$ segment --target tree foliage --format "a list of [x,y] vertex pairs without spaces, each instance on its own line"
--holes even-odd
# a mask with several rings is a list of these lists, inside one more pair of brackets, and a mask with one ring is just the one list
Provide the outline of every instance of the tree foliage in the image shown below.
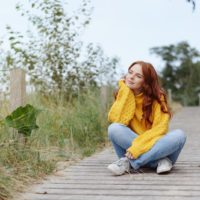
[[165,63],[164,67],[161,73],[161,77],[163,85],[166,89],[172,89],[173,98],[178,101],[179,101],[184,105],[198,105],[198,95],[200,92],[200,52],[196,49],[191,47],[187,42],[183,41],[175,45],[171,45],[159,47],[150,48],[150,52],[160,56]]
[[[69,95],[76,96],[78,92],[86,90],[89,86],[95,86],[103,84],[104,82],[109,83],[109,74],[116,74],[116,67],[118,64],[118,58],[108,58],[104,53],[101,47],[90,44],[84,49],[84,43],[80,40],[84,30],[89,23],[91,19],[92,8],[90,6],[88,0],[82,0],[82,5],[74,13],[68,14],[62,0],[30,0],[28,8],[20,4],[15,7],[29,22],[31,28],[28,30],[26,35],[13,31],[11,27],[7,26],[7,30],[10,44],[10,50],[7,54],[6,60],[6,64],[9,68],[16,67],[25,68],[29,75],[32,84],[40,91],[47,93],[52,92],[56,92],[60,95],[65,93],[69,98]],[[84,51],[86,55],[82,55]]]
[[193,10],[195,10],[196,5],[196,1],[194,0],[185,0],[188,2],[192,4],[193,6]]

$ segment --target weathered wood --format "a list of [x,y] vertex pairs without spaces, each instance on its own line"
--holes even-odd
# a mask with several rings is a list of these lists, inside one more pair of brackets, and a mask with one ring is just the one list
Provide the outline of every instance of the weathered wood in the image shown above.
[[121,189],[118,188],[116,189],[109,187],[101,189],[96,188],[96,189],[89,188],[87,189],[76,188],[64,189],[39,189],[34,192],[37,194],[45,194],[52,195],[57,194],[58,196],[65,195],[75,195],[79,194],[80,195],[89,195],[87,194],[94,195],[102,195],[107,196],[105,195],[114,196],[119,196],[117,195],[124,196],[131,196],[133,197],[137,195],[142,196],[150,196],[148,195],[155,196],[182,196],[198,196],[200,195],[200,191],[199,189],[195,190],[196,189],[191,190],[190,187],[188,190],[184,189],[182,190],[179,188],[171,189],[166,187],[165,189],[163,188],[159,189],[154,187],[147,189],[145,189],[143,185],[143,187],[136,187],[134,188],[129,185],[127,185],[125,189],[121,188]]
[[[25,76],[25,72],[23,69],[17,68],[15,68],[10,71],[10,112],[11,112],[17,108],[17,107],[22,106],[25,104],[26,89]],[[24,144],[25,140],[23,135],[19,133],[18,136],[19,141]],[[13,131],[16,135],[17,133],[17,131],[13,129]]]
[[15,68],[11,70],[10,75],[10,108],[11,112],[17,108],[18,107],[24,105],[25,101],[26,86],[25,83],[25,71],[22,69],[19,68]]
[[103,151],[85,159],[63,170],[59,174],[46,177],[45,180],[29,189],[21,198],[28,200],[75,200],[122,200],[171,200],[185,200],[183,199],[200,200],[200,139],[199,135],[200,131],[200,107],[189,107],[187,108],[183,108],[182,111],[176,114],[171,122],[170,129],[181,128],[187,134],[187,141],[183,150],[181,153],[179,158],[171,173],[164,175],[157,175],[154,170],[143,169],[143,173],[126,174],[122,176],[114,176],[110,174],[106,168],[108,164],[116,160],[117,158],[114,151],[111,147],[104,150]]
[[168,91],[168,101],[170,105],[172,102],[172,90],[170,89],[166,90]]
[[0,106],[2,106],[2,104],[5,100],[5,96],[4,92],[0,90]]
[[108,86],[104,85],[102,86],[101,87],[100,94],[101,102],[101,106],[102,112],[105,112],[106,109],[108,104]]
[[31,198],[35,200],[94,200],[92,199],[99,200],[133,200],[131,199],[138,200],[147,200],[145,199],[152,200],[192,200],[199,200],[199,197],[197,196],[175,196],[176,195],[171,196],[167,195],[169,196],[158,195],[156,196],[142,195],[144,196],[136,195],[129,195],[131,196],[123,195],[124,196],[118,195],[111,195],[113,196],[107,195],[93,195],[89,194],[83,195],[75,194],[77,195],[59,195],[55,194],[49,195],[29,194],[27,194],[27,199],[29,199]]

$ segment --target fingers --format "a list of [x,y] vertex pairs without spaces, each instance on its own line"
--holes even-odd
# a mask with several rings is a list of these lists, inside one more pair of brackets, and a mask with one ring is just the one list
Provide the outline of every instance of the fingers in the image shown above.
[[130,160],[131,158],[131,156],[129,152],[127,155],[127,156]]
[[134,158],[130,152],[126,152],[125,156],[130,159],[134,159]]

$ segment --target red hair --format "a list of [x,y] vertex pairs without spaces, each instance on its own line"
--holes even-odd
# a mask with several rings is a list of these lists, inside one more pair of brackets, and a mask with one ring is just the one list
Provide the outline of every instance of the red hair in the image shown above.
[[[152,64],[142,61],[136,61],[131,64],[128,69],[129,70],[137,64],[139,64],[142,68],[143,75],[144,77],[143,90],[143,94],[144,96],[142,109],[143,111],[143,117],[145,120],[145,124],[148,128],[149,125],[152,125],[152,120],[151,122],[150,118],[152,111],[152,105],[155,99],[161,106],[161,108],[162,112],[167,113],[170,115],[171,118],[172,114],[168,105],[167,99],[167,95],[165,91],[160,85],[158,76]],[[118,92],[118,90],[117,90],[114,95],[115,99],[116,99]],[[126,76],[122,77],[125,78]]]

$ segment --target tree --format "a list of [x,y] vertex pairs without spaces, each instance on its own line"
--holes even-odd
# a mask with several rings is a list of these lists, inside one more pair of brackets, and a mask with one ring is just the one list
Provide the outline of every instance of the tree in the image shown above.
[[161,73],[161,78],[164,88],[172,90],[173,99],[179,101],[184,105],[198,105],[198,93],[200,93],[200,87],[199,89],[200,83],[200,60],[199,62],[200,55],[199,51],[194,48],[190,47],[190,45],[186,42],[181,42],[176,45],[172,45],[159,47],[150,48],[150,52],[160,56],[165,63],[165,65]]
[[31,83],[35,85],[38,90],[45,92],[56,92],[60,95],[64,93],[67,94],[72,92],[75,94],[90,84],[97,85],[101,76],[107,75],[105,72],[108,68],[108,62],[115,66],[110,69],[114,74],[116,66],[118,63],[118,59],[107,58],[100,47],[95,47],[92,45],[88,45],[86,52],[88,53],[87,57],[82,57],[83,47],[83,42],[79,39],[86,26],[89,24],[92,10],[88,0],[82,0],[82,4],[78,10],[73,14],[69,16],[63,6],[63,1],[59,0],[30,0],[29,7],[28,9],[24,9],[23,5],[18,4],[16,7],[22,16],[26,17],[31,25],[31,29],[27,31],[26,35],[13,31],[11,27],[7,27],[10,45],[10,50],[7,54],[7,61],[6,65],[11,68],[14,67],[24,67],[30,76]]
[[196,5],[196,1],[194,0],[185,0],[188,2],[192,4],[193,6],[193,10],[195,10]]

